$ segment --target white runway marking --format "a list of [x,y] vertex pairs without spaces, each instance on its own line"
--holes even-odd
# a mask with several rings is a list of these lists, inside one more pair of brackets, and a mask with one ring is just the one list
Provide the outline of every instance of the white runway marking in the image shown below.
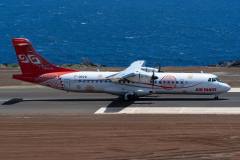
[[240,88],[230,88],[232,89],[228,92],[240,92]]
[[0,102],[4,102],[9,100],[10,99],[6,99],[4,100],[5,99],[0,99]]
[[95,112],[95,114],[240,114],[240,107],[128,107],[124,108],[114,107],[109,108],[105,107],[102,107]]

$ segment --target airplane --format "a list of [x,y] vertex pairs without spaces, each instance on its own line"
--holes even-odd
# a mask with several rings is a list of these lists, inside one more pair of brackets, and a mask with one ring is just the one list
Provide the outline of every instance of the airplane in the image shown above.
[[229,85],[223,82],[215,75],[207,73],[180,73],[160,72],[158,69],[145,66],[145,61],[141,60],[138,60],[134,62],[127,68],[119,72],[82,71],[73,69],[59,67],[46,61],[39,53],[37,53],[28,39],[24,38],[14,38],[12,41],[21,70],[22,74],[13,75],[14,79],[25,81],[45,86],[70,92],[103,93],[107,93],[120,96],[125,101],[129,101],[134,100],[139,97],[148,96],[152,94],[182,94],[205,95],[214,95],[214,99],[218,100],[220,94],[228,92],[231,88]]

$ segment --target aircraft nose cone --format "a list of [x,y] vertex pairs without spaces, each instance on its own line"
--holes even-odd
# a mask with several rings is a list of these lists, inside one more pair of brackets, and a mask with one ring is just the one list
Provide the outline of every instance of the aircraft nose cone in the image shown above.
[[228,92],[231,88],[231,86],[227,84],[223,84],[223,88],[224,92]]

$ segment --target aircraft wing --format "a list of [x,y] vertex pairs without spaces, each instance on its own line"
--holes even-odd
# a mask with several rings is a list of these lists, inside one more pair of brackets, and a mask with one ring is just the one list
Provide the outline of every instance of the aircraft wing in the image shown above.
[[107,78],[116,79],[122,79],[132,77],[139,73],[139,72],[141,69],[141,67],[143,67],[145,63],[145,61],[141,60],[137,60],[139,61],[134,61],[129,67],[122,71],[116,74],[110,76]]

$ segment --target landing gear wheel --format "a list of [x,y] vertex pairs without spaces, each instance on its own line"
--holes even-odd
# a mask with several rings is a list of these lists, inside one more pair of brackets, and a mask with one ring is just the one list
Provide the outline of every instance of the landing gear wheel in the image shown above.
[[220,97],[216,96],[215,95],[214,100],[219,100],[219,98]]
[[136,97],[134,94],[130,93],[126,93],[123,98],[124,101],[131,101],[135,99]]

